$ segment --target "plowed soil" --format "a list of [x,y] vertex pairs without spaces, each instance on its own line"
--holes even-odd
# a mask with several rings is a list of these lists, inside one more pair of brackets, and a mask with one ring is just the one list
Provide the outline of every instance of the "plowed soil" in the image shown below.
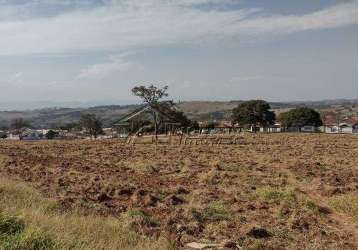
[[22,142],[0,141],[0,175],[16,180],[27,182],[43,192],[46,196],[57,199],[64,211],[79,208],[87,213],[115,216],[127,215],[134,230],[151,237],[165,236],[170,238],[179,249],[190,242],[226,243],[228,247],[236,244],[244,248],[269,249],[358,249],[358,223],[355,214],[338,210],[330,202],[337,197],[358,197],[358,136],[341,135],[277,134],[249,134],[243,136],[238,145],[128,145],[116,140],[97,140]]

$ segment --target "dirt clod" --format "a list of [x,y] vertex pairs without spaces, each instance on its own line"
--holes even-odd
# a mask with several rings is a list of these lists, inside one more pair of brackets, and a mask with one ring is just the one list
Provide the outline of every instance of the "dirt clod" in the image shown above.
[[272,234],[267,230],[263,228],[253,227],[247,234],[248,236],[258,239],[264,238],[268,238],[272,236]]

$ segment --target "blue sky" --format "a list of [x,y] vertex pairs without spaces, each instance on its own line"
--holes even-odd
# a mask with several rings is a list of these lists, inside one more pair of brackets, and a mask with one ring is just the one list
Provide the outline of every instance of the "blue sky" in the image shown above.
[[358,0],[352,0],[300,0],[294,1],[278,0],[87,0],[0,0],[0,87],[0,103],[16,104],[40,102],[44,106],[54,103],[79,102],[92,103],[123,103],[137,101],[130,93],[131,87],[138,84],[149,84],[168,85],[171,96],[176,100],[228,100],[260,98],[271,101],[312,100],[344,98],[358,98],[358,83],[357,79],[358,65]]

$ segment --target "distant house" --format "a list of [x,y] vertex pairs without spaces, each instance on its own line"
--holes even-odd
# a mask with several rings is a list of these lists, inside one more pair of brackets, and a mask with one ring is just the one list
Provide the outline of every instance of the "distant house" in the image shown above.
[[[136,135],[140,135],[154,129],[155,124],[158,124],[158,133],[171,133],[178,132],[185,127],[188,127],[189,124],[183,124],[190,121],[184,121],[183,117],[178,116],[178,112],[175,106],[168,102],[162,102],[159,104],[155,104],[151,105],[147,104],[141,106],[137,109],[125,115],[113,124],[116,129],[116,134],[120,137],[125,137],[132,133]],[[152,114],[155,113],[156,115],[157,121],[154,121]]]
[[357,133],[358,133],[358,124],[350,123],[342,123],[339,125],[339,129],[340,133],[348,134]]
[[114,138],[117,133],[118,132],[113,130],[115,129],[111,128],[103,128],[102,131],[104,133],[98,136],[97,135],[97,139],[109,139]]
[[322,116],[323,125],[322,132],[332,134],[336,133],[340,133],[339,125],[339,115],[333,112],[330,112]]
[[333,125],[325,125],[323,128],[322,132],[332,134],[336,133],[340,133],[340,130],[339,126]]
[[297,126],[294,126],[280,129],[282,130],[280,131],[289,132],[295,132],[310,133],[314,133],[319,132],[321,131],[319,127],[314,126],[310,125],[306,125],[301,127]]
[[342,119],[328,119],[331,117],[327,116],[329,117],[325,117],[324,124],[324,132],[327,133],[342,133],[347,134],[358,133],[358,117],[354,116],[350,117],[346,117]]
[[343,133],[358,133],[358,117],[356,116],[350,116],[352,117],[347,117],[341,120],[343,121],[339,124],[339,126],[342,134]]
[[260,127],[260,132],[269,133],[280,133],[282,129],[281,128],[281,124],[277,123],[273,124],[275,125],[271,125],[266,127]]
[[7,138],[9,140],[20,140],[20,135],[16,134],[10,133]]

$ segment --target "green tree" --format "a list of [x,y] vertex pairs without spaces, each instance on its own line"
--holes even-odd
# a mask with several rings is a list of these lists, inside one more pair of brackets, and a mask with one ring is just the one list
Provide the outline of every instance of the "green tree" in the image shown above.
[[83,129],[85,129],[87,133],[95,138],[97,138],[97,136],[103,133],[102,127],[102,123],[100,119],[95,116],[97,115],[91,114],[82,114],[79,123]]
[[[151,86],[137,86],[132,89],[132,93],[136,96],[142,99],[142,101],[151,107],[154,108],[158,105],[160,100],[163,98],[168,96],[167,90],[169,86],[164,86],[163,88],[159,88],[153,85],[149,85]],[[158,120],[157,113],[153,110],[152,114],[154,122],[154,127],[156,139],[157,139],[158,129]]]
[[52,140],[53,139],[57,136],[59,135],[59,133],[53,130],[49,130],[46,134],[45,136],[48,140]]
[[191,121],[190,126],[190,130],[199,130],[200,128],[199,123],[196,121]]
[[1,132],[0,130],[0,139],[6,139],[7,138],[7,134],[5,132]]
[[260,125],[262,126],[266,126],[274,124],[275,118],[275,113],[270,110],[271,108],[269,104],[265,101],[261,100],[251,100],[240,103],[237,107],[232,110],[232,121],[242,126],[251,126],[256,132],[256,127]]
[[173,101],[164,101],[154,104],[154,108],[159,111],[160,111],[159,116],[160,120],[164,120],[168,118],[173,121],[177,122],[178,124],[179,122],[182,127],[190,127],[191,123],[192,123],[183,112],[176,109],[175,104]]
[[153,85],[151,85],[147,87],[145,86],[137,86],[132,89],[132,93],[136,96],[140,97],[144,102],[150,105],[152,105],[158,103],[160,99],[161,99],[168,96],[167,89],[168,91],[168,86],[164,86],[163,88],[159,88]]
[[282,113],[279,116],[279,120],[281,123],[282,127],[288,128],[289,127],[298,127],[300,128],[304,126],[315,126],[317,127],[322,125],[322,121],[321,118],[320,113],[319,113],[313,109],[306,107],[300,107],[292,109],[290,111]]

